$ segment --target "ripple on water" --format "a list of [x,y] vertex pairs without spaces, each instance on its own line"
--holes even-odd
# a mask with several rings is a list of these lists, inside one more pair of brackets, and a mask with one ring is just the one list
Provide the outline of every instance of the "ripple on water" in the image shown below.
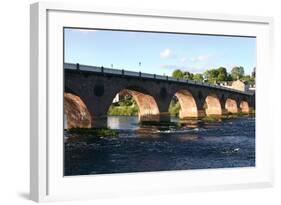
[[[216,168],[236,167],[255,166],[255,122],[254,118],[245,118],[229,120],[216,123],[200,123],[194,127],[185,126],[178,129],[173,128],[169,129],[159,129],[156,127],[143,127],[139,128],[137,124],[131,125],[130,117],[122,120],[122,125],[127,128],[121,129],[116,125],[119,133],[119,137],[111,138],[94,138],[94,140],[79,140],[79,136],[74,140],[68,140],[70,136],[65,131],[65,175],[103,174],[108,173],[141,172],[149,171],[199,169]],[[119,118],[115,118],[115,122]]]

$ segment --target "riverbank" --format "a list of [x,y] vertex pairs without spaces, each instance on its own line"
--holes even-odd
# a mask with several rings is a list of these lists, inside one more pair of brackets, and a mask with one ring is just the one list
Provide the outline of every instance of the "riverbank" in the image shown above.
[[[238,113],[240,114],[232,114],[221,116],[206,116],[202,118],[198,118],[180,119],[176,117],[171,116],[171,121],[163,121],[159,122],[155,121],[147,121],[139,122],[137,116],[108,116],[109,119],[107,128],[73,128],[65,131],[67,136],[79,136],[95,138],[104,137],[119,137],[119,129],[125,130],[128,129],[133,129],[141,127],[154,127],[164,129],[168,129],[172,128],[174,129],[178,129],[186,127],[192,127],[200,123],[210,123],[214,122],[214,123],[232,120],[237,119],[241,119],[247,117],[255,117],[255,114]],[[127,124],[126,121],[131,121],[129,120],[134,120]],[[128,128],[127,125],[131,125]]]
[[[109,116],[134,116],[138,114],[139,110],[138,106],[134,100],[132,99],[127,99],[129,100],[125,100],[114,103],[110,106],[108,113]],[[175,101],[173,100],[170,105],[169,108],[169,112],[171,116],[175,116],[175,117],[179,116],[180,107],[180,103],[177,101]]]
[[110,106],[108,113],[109,116],[133,116],[138,114],[139,110],[139,109],[136,103],[133,99],[127,99],[129,100],[125,100],[114,103]]
[[245,116],[248,116],[255,117],[255,112],[248,113],[244,113],[240,112],[242,113],[232,113],[224,115],[218,115],[220,116],[214,115],[206,116],[200,119],[203,121],[208,122],[213,122],[225,120],[229,119],[233,119]]
[[119,133],[115,130],[107,128],[73,128],[65,131],[64,137],[65,136],[66,137],[64,142],[72,144],[73,143],[79,143],[81,142],[86,143],[93,143],[103,138],[115,138],[119,136]]
[[118,134],[115,130],[108,128],[72,128],[66,131],[70,134],[88,135],[93,135],[99,137],[108,137],[106,136],[114,137],[118,136]]

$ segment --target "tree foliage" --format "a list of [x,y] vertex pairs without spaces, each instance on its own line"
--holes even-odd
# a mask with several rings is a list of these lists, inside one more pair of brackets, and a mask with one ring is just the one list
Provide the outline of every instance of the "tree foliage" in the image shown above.
[[175,70],[172,74],[173,77],[177,78],[190,80],[203,81],[208,80],[206,81],[212,84],[222,82],[230,81],[234,81],[238,79],[245,81],[247,83],[251,84],[255,84],[255,68],[251,75],[245,75],[244,72],[244,67],[240,66],[236,66],[234,67],[233,67],[230,73],[228,73],[226,68],[224,67],[214,68],[207,70],[202,74],[201,73],[197,73],[193,74],[193,73],[187,71],[183,71],[179,69]]
[[221,81],[228,81],[228,74],[226,68],[222,67],[220,67],[216,69],[210,69],[205,71],[204,74],[206,77],[208,82],[211,83],[215,83]]
[[204,73],[204,74],[206,78],[209,83],[215,83],[217,79],[218,73],[219,72],[215,69],[209,69],[210,70],[206,70]]
[[256,74],[256,67],[254,67],[251,75],[252,78],[255,78]]
[[173,71],[172,76],[172,77],[177,78],[184,78],[184,74],[183,71],[179,70],[181,69],[177,69]]
[[226,68],[222,67],[220,67],[216,70],[218,70],[218,76],[217,77],[218,81],[227,81],[227,76],[228,78],[227,73],[227,72]]
[[202,74],[197,73],[193,75],[193,80],[199,81],[203,81],[204,79]]
[[193,80],[193,78],[194,74],[187,71],[184,72],[184,77],[183,78],[187,80]]
[[193,80],[193,78],[194,74],[190,72],[186,71],[183,71],[179,69],[177,69],[173,71],[172,76],[172,77],[176,78],[189,80]]
[[253,78],[253,77],[249,75],[246,75],[242,77],[241,80],[248,83],[248,84],[253,85],[255,84],[255,78]]
[[244,75],[244,67],[240,66],[237,66],[233,67],[231,71],[231,75],[233,79],[234,80],[241,79]]

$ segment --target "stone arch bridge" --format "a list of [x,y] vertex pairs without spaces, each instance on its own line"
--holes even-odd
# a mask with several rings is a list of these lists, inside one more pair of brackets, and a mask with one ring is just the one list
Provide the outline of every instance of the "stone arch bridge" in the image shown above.
[[[251,109],[255,109],[255,98],[254,94],[240,91],[224,87],[196,81],[177,79],[172,77],[136,72],[75,64],[64,63],[64,92],[79,97],[87,109],[90,116],[90,127],[101,127],[106,126],[108,110],[116,94],[125,89],[130,93],[138,105],[139,109],[139,121],[170,121],[170,116],[168,111],[171,100],[175,95],[178,99],[181,107],[179,117],[183,119],[197,117],[203,117],[207,115],[221,115],[229,113],[236,113],[240,112],[249,113]],[[82,121],[84,116],[80,116]]]

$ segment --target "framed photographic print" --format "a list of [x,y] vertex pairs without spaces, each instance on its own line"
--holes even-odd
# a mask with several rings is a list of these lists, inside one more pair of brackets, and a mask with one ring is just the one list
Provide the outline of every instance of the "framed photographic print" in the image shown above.
[[164,193],[272,186],[273,180],[272,146],[273,141],[270,129],[271,112],[266,101],[269,97],[270,84],[265,82],[272,66],[272,19],[268,17],[261,17],[198,13],[178,11],[137,10],[116,8],[97,8],[93,5],[50,3],[35,3],[31,7],[31,158],[31,200],[43,201],[135,195],[140,194]]

